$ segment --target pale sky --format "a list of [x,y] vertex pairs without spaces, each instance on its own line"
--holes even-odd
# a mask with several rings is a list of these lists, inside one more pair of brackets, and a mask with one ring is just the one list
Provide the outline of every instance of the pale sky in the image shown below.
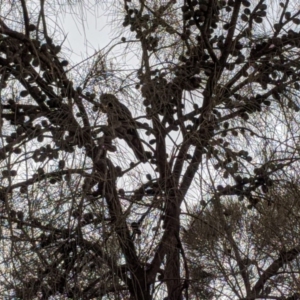
[[98,50],[109,44],[112,36],[112,31],[111,26],[107,25],[109,21],[109,17],[105,16],[104,5],[88,5],[82,8],[78,5],[70,6],[63,10],[68,12],[61,12],[58,16],[58,23],[67,35],[65,46],[69,47],[73,52],[70,59],[74,62],[79,62],[90,55],[94,54],[95,50]]
[[[81,4],[58,6],[59,14],[54,16],[53,23],[57,22],[57,23],[67,36],[64,46],[69,48],[74,53],[70,53],[72,62],[74,63],[79,62],[93,54],[98,50],[103,49],[106,47],[121,41],[122,36],[118,36],[119,32],[117,24],[121,25],[122,21],[117,19],[124,17],[120,13],[116,13],[117,9],[113,5],[113,1],[104,1],[100,4],[94,4],[99,0],[89,0],[87,1],[81,1],[85,4]],[[120,55],[120,46],[114,50],[119,52]]]

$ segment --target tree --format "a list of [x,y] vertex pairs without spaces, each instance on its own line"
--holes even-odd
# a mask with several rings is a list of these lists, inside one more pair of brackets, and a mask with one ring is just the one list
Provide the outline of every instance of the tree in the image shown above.
[[[66,36],[53,25],[49,16],[57,9],[56,2],[22,0],[0,4],[1,143],[0,153],[2,177],[1,182],[1,297],[9,299],[136,299],[299,299],[298,186],[299,136],[299,86],[300,9],[296,0],[273,1],[255,0],[115,1],[113,14],[121,17],[113,24],[123,36],[108,50],[100,50],[76,66],[67,61],[68,51],[64,43]],[[121,47],[124,59],[128,53],[135,53],[134,71],[117,62],[111,63],[114,47]]]

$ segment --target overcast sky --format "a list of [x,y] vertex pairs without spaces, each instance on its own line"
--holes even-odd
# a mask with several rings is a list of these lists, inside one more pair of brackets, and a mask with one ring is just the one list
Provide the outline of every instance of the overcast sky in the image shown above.
[[95,50],[99,50],[109,44],[113,35],[112,28],[110,24],[112,17],[108,15],[108,12],[103,5],[91,3],[95,1],[87,1],[89,4],[85,2],[82,7],[78,4],[62,8],[61,13],[57,16],[59,25],[67,35],[67,38],[64,45],[72,49],[71,60],[74,62],[79,62],[90,55],[94,54]]

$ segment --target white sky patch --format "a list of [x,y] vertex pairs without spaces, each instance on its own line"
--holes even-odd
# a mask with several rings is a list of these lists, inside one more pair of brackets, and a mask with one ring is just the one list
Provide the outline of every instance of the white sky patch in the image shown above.
[[80,4],[69,6],[61,10],[57,17],[59,26],[63,29],[67,37],[64,45],[70,49],[70,57],[73,62],[80,62],[84,59],[94,54],[99,49],[103,48],[111,42],[112,34],[112,29],[108,21],[109,17],[107,16],[103,6],[93,3],[92,4],[84,3],[82,8]]

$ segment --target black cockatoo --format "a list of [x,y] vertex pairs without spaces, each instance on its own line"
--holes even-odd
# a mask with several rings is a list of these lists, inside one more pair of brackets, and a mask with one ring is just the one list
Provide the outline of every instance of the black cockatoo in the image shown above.
[[103,111],[107,113],[108,124],[113,130],[118,138],[124,139],[128,145],[133,151],[135,155],[140,161],[145,162],[147,159],[145,153],[144,148],[140,140],[137,129],[137,125],[130,111],[124,104],[120,103],[118,99],[112,94],[103,94],[100,96],[100,100],[102,107]]

